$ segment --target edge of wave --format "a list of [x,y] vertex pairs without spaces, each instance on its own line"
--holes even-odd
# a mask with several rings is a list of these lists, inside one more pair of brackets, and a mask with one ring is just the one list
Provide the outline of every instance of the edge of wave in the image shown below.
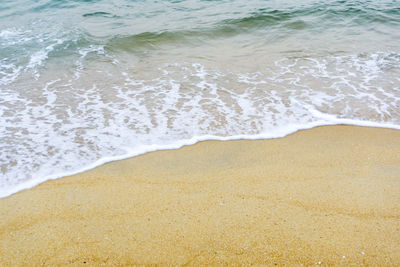
[[117,161],[134,157],[151,152],[166,150],[178,149],[184,146],[193,145],[202,141],[210,141],[251,140],[273,139],[282,138],[301,130],[311,129],[320,126],[343,125],[347,125],[367,127],[386,128],[391,129],[400,130],[400,125],[359,120],[339,118],[329,114],[324,114],[314,110],[313,113],[321,119],[307,124],[293,124],[286,126],[288,127],[278,129],[272,132],[253,135],[235,135],[223,137],[221,136],[209,135],[195,136],[189,139],[180,140],[171,144],[165,145],[152,145],[142,146],[123,155],[108,157],[104,157],[89,165],[84,168],[78,170],[50,175],[42,178],[34,179],[18,185],[0,190],[0,199],[7,197],[24,190],[32,188],[44,182],[74,175],[85,172],[110,162]]

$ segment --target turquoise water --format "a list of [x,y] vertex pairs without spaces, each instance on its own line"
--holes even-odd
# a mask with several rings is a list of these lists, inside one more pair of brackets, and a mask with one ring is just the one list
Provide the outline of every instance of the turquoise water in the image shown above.
[[159,149],[172,148],[206,139],[269,138],[284,136],[300,129],[339,123],[400,128],[400,1],[245,1],[241,0],[219,1],[127,1],[64,0],[3,1],[0,5],[0,195],[4,196],[47,180],[89,169],[105,162]]

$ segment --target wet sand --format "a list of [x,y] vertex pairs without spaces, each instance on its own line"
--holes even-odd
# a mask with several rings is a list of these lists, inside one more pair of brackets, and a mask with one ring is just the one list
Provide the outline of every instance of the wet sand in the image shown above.
[[400,130],[345,126],[327,126],[301,131],[281,139],[246,141],[208,141],[176,150],[160,151],[104,165],[84,173],[48,182],[0,200],[0,266],[77,265],[140,265],[144,264],[175,265],[285,265],[373,265],[400,266]]

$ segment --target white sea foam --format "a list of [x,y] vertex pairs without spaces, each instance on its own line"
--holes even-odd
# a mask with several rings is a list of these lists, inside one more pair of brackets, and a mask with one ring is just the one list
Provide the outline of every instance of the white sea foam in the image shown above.
[[33,37],[28,35],[32,32],[28,30],[27,31],[23,31],[15,28],[8,28],[10,29],[5,29],[0,31],[0,42],[2,46],[10,46],[27,42],[33,39]]
[[47,58],[50,52],[53,51],[56,46],[62,44],[64,40],[59,39],[42,49],[34,53],[30,56],[30,60],[25,69],[25,71],[29,70],[33,70],[34,76],[37,79],[40,75],[37,69],[38,66],[42,66]]
[[9,60],[6,58],[1,60],[0,61],[0,85],[6,85],[11,83],[16,80],[16,79],[19,75],[21,72],[22,67],[20,66],[18,66],[18,67],[11,63],[7,62]]
[[[278,138],[302,129],[323,125],[346,124],[400,129],[400,81],[397,77],[400,71],[400,55],[393,52],[381,52],[357,55],[285,57],[254,72],[237,72],[214,68],[205,64],[184,62],[151,66],[144,61],[131,68],[118,64],[108,64],[112,60],[102,46],[80,49],[74,72],[68,76],[63,69],[50,75],[51,79],[40,77],[29,90],[18,90],[18,80],[13,82],[13,88],[5,87],[0,92],[0,138],[1,142],[0,167],[3,176],[0,180],[0,198],[48,180],[87,170],[104,163],[162,149],[171,149],[205,140],[218,140]],[[94,59],[87,60],[89,53],[94,53]]]
[[19,35],[20,33],[18,31],[7,29],[0,31],[0,38],[7,39],[13,38]]
[[0,59],[0,85],[7,85],[15,81],[22,73],[28,73],[36,79],[40,76],[40,72],[39,67],[43,66],[48,58],[50,53],[58,46],[62,45],[65,40],[61,38],[54,37],[60,34],[56,33],[44,33],[44,32],[37,34],[32,30],[9,28],[0,31],[0,52],[5,53],[8,57]]
[[80,56],[78,60],[76,62],[76,68],[74,74],[74,79],[76,80],[80,78],[82,70],[83,70],[84,66],[83,62],[87,55],[91,53],[95,53],[98,55],[105,55],[104,46],[102,45],[90,45],[89,47],[85,47],[78,50],[78,52]]

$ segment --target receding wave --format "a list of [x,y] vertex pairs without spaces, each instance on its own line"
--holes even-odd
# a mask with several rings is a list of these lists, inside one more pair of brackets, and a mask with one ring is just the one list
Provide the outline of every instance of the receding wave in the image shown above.
[[[252,138],[259,137],[278,137],[300,129],[318,125],[342,123],[400,128],[400,100],[399,89],[400,55],[396,52],[382,52],[337,56],[282,57],[268,66],[260,66],[256,72],[230,72],[196,63],[171,63],[147,66],[150,62],[143,62],[132,71],[120,72],[120,65],[105,65],[103,60],[84,66],[80,65],[92,53],[102,52],[100,46],[81,51],[82,56],[77,63],[79,73],[69,78],[62,69],[53,73],[51,77],[30,90],[20,92],[7,88],[0,92],[0,137],[3,142],[2,151],[5,155],[0,171],[4,179],[0,181],[0,197],[15,191],[18,186],[26,184],[32,185],[44,180],[87,168],[109,160],[139,154],[160,147],[175,147],[201,139],[214,138],[229,139],[231,135]],[[147,67],[150,71],[136,71]]]

